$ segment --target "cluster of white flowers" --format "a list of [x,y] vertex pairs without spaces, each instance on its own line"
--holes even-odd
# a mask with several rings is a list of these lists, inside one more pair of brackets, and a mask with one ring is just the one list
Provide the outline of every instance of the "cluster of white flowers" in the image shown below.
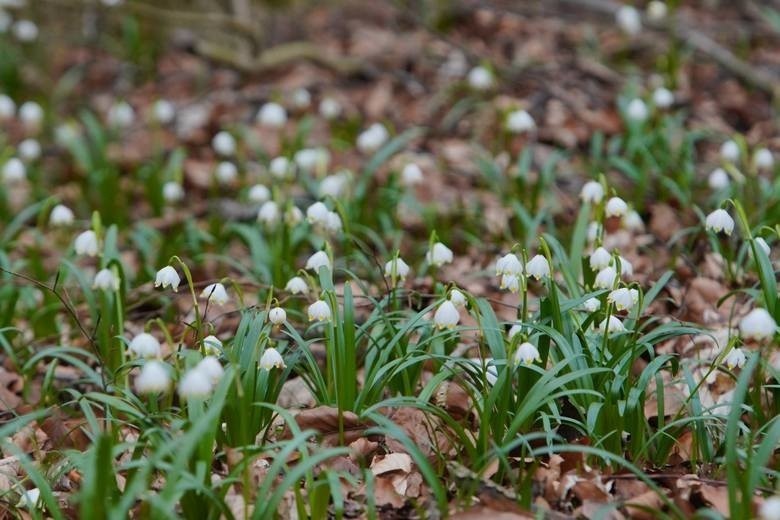
[[214,388],[224,374],[224,370],[221,364],[217,358],[213,356],[205,356],[196,366],[185,373],[179,382],[178,387],[178,392],[181,397],[186,400],[191,399],[202,399],[207,397],[212,393]]
[[337,233],[341,231],[342,227],[342,221],[340,215],[335,211],[329,210],[325,204],[321,202],[314,202],[306,211],[306,218],[309,223],[316,228],[322,230],[332,233]]

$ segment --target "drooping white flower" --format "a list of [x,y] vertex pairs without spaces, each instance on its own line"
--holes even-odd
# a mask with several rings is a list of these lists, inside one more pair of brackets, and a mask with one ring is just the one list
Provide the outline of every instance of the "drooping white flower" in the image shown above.
[[450,302],[451,302],[457,307],[465,307],[467,301],[466,297],[460,290],[456,289],[452,289],[449,294],[448,298]]
[[431,265],[439,267],[445,264],[451,263],[453,260],[453,251],[441,242],[436,242],[426,254],[426,261]]
[[24,490],[21,494],[20,499],[16,506],[16,507],[20,508],[33,509],[40,507],[39,500],[40,502],[40,491],[38,487],[27,490]]
[[286,312],[283,308],[279,307],[275,307],[269,310],[268,317],[270,322],[275,325],[280,325],[285,322],[287,317]]
[[27,129],[31,130],[35,130],[39,129],[43,122],[44,116],[44,112],[42,108],[38,103],[32,101],[28,101],[20,105],[18,115],[20,120]]
[[284,221],[288,226],[293,227],[297,225],[304,220],[304,215],[302,211],[296,205],[290,205],[286,211],[284,217]]
[[777,325],[774,319],[766,309],[760,308],[755,308],[742,318],[739,324],[740,336],[744,339],[753,339],[759,341],[771,339],[777,331]]
[[145,362],[134,382],[136,393],[140,394],[157,393],[161,393],[166,391],[170,388],[171,380],[168,370],[165,364],[156,360],[150,360]]
[[596,275],[594,282],[594,287],[601,289],[611,289],[613,286],[617,277],[617,273],[614,267],[608,266],[599,271]]
[[738,161],[740,157],[740,150],[739,146],[736,141],[732,140],[728,140],[722,144],[720,150],[720,154],[722,159],[727,162],[734,163]]
[[344,192],[347,187],[349,180],[347,172],[340,172],[340,173],[329,175],[322,179],[319,186],[319,192],[322,197],[329,196],[335,198],[339,198]]
[[290,96],[290,100],[294,108],[300,110],[304,110],[310,107],[311,103],[311,93],[305,88],[301,87],[296,89],[292,92]]
[[329,257],[325,251],[319,251],[310,256],[305,265],[305,269],[314,271],[318,273],[321,267],[326,267],[331,270],[331,263]]
[[280,104],[273,102],[269,102],[261,107],[257,115],[257,120],[259,124],[271,128],[281,128],[287,123],[287,114],[285,109]]
[[319,107],[319,112],[322,117],[328,120],[332,120],[337,118],[341,115],[342,109],[342,105],[334,98],[330,97],[326,97],[321,100]]
[[610,265],[612,258],[611,254],[603,247],[599,247],[589,256],[589,264],[592,270],[599,271]]
[[12,29],[13,34],[20,42],[27,43],[33,42],[37,39],[39,32],[38,26],[33,22],[29,20],[18,20],[13,24]]
[[636,231],[642,231],[644,228],[644,223],[641,217],[637,211],[633,210],[629,210],[622,218],[622,223],[625,228],[629,230]]
[[611,197],[607,202],[605,208],[605,213],[607,217],[621,217],[627,213],[628,209],[628,205],[622,198],[618,197]]
[[156,121],[162,125],[166,125],[170,123],[175,119],[176,113],[175,105],[171,102],[164,99],[160,99],[155,102],[153,106],[153,114]]
[[401,181],[404,186],[411,187],[420,183],[423,181],[423,173],[421,168],[417,164],[413,163],[408,163],[403,167],[401,174]]
[[160,269],[156,274],[154,287],[161,287],[164,289],[170,286],[176,293],[181,280],[180,277],[173,266],[168,265]]
[[330,211],[324,203],[320,202],[316,202],[307,208],[306,213],[306,218],[309,223],[313,225],[318,225],[324,227],[327,225],[328,215]]
[[760,520],[780,520],[780,495],[775,495],[764,500],[759,509],[759,516]]
[[394,275],[402,281],[405,280],[410,270],[408,265],[402,258],[398,257],[388,261],[385,265],[385,277],[391,277]]
[[260,204],[269,200],[271,196],[270,190],[265,186],[261,184],[257,184],[252,186],[249,190],[248,194],[248,198],[251,202],[255,203]]
[[268,227],[274,227],[279,221],[281,216],[279,208],[277,203],[271,200],[268,200],[259,207],[257,220]]
[[41,145],[36,139],[28,138],[19,143],[17,150],[19,157],[26,162],[31,162],[39,159],[42,153]]
[[184,198],[184,191],[182,187],[178,182],[172,181],[168,181],[163,185],[162,192],[164,200],[169,204],[173,204],[180,201]]
[[18,183],[26,179],[26,167],[22,161],[18,158],[12,157],[5,162],[2,168],[2,179],[4,183],[9,184]]
[[199,296],[205,299],[209,302],[222,306],[229,300],[225,286],[221,283],[213,283],[206,286]]
[[500,288],[508,290],[512,293],[517,293],[520,289],[520,276],[511,274],[505,274],[501,276]]
[[525,271],[527,276],[535,278],[537,280],[544,278],[549,277],[551,271],[549,262],[545,256],[538,254],[529,260],[525,267]]
[[213,356],[206,356],[196,365],[195,369],[205,374],[208,378],[212,385],[216,385],[224,374],[224,369],[217,358]]
[[308,286],[305,280],[301,277],[295,276],[288,281],[285,287],[286,291],[292,294],[302,294],[308,292]]
[[237,143],[235,139],[232,134],[231,134],[226,131],[220,131],[212,138],[212,147],[217,154],[226,157],[230,157],[236,154]]
[[599,232],[601,228],[601,223],[593,221],[588,224],[587,233],[587,238],[590,243],[594,242],[598,237]]
[[516,323],[512,325],[507,334],[508,339],[511,341],[515,336],[523,331],[523,327],[521,323]]
[[592,313],[598,311],[601,306],[601,301],[594,297],[592,297],[584,301],[582,305],[583,310]]
[[4,120],[12,118],[15,114],[16,110],[16,105],[12,98],[4,94],[0,94],[0,120]]
[[532,116],[526,110],[517,110],[508,114],[506,122],[506,127],[509,132],[514,133],[523,133],[533,131],[536,127],[536,123]]
[[342,221],[340,215],[335,211],[330,211],[327,216],[326,229],[329,233],[334,234],[339,233],[342,229]]
[[223,161],[218,163],[215,171],[215,175],[218,183],[222,186],[232,184],[238,176],[238,170],[236,165],[229,161]]
[[66,206],[58,203],[52,210],[49,217],[49,224],[53,226],[67,226],[72,224],[75,218],[74,213]]
[[301,171],[309,173],[325,173],[330,161],[330,153],[324,148],[312,148],[302,149],[295,153],[294,158],[294,162]]
[[131,105],[124,101],[121,101],[111,106],[108,112],[107,117],[108,124],[112,127],[120,129],[124,129],[130,127],[133,123],[135,119],[135,114]]
[[76,254],[94,257],[97,256],[99,251],[97,235],[90,229],[79,234],[74,241],[74,247]]
[[761,148],[755,151],[753,161],[755,167],[759,170],[770,170],[774,165],[774,158],[772,153],[769,149],[765,148]]
[[708,177],[708,185],[711,189],[715,190],[719,190],[728,187],[730,183],[730,178],[727,172],[722,168],[717,168],[712,171]]
[[287,157],[281,156],[275,158],[270,161],[269,166],[269,171],[275,178],[280,179],[284,179],[288,177],[292,172],[292,163]]
[[208,374],[195,368],[185,373],[178,385],[178,393],[183,399],[200,398],[204,398],[209,396],[213,390],[213,386],[209,378]]
[[362,153],[367,154],[377,151],[389,138],[389,134],[386,128],[381,123],[374,123],[367,129],[360,133],[357,139],[356,146]]
[[308,315],[309,321],[316,321],[320,322],[325,321],[329,321],[332,315],[331,310],[328,304],[323,300],[317,300],[308,307]]
[[207,355],[218,356],[222,352],[223,348],[223,344],[217,337],[213,335],[209,335],[203,339],[204,350]]
[[716,233],[722,232],[727,235],[731,235],[735,224],[731,216],[723,209],[717,209],[708,215],[705,220],[705,228]]
[[626,108],[626,115],[629,120],[633,122],[639,123],[643,122],[647,119],[648,115],[648,110],[646,105],[644,101],[638,98],[636,98],[631,100],[628,104]]
[[524,342],[518,346],[518,348],[514,355],[514,361],[516,365],[530,365],[534,363],[534,361],[541,362],[540,354],[536,346],[529,342]]
[[742,368],[746,362],[746,356],[744,352],[741,348],[735,347],[730,350],[723,361],[726,366],[731,370],[735,368]]
[[655,89],[653,93],[653,101],[654,105],[660,109],[666,109],[672,106],[674,102],[674,94],[668,89],[664,87],[660,87]]
[[600,333],[609,332],[621,332],[625,330],[625,328],[622,322],[618,317],[612,315],[607,319],[603,320],[598,326],[598,330]]
[[580,197],[583,202],[594,204],[600,203],[604,195],[604,189],[600,182],[594,181],[588,181],[583,186],[580,192]]
[[625,258],[619,255],[620,267],[620,271],[621,277],[629,277],[633,275],[633,267],[632,263]]
[[496,263],[496,276],[505,275],[510,275],[519,276],[523,271],[523,265],[517,256],[512,253],[508,253],[508,254],[498,259]]
[[613,304],[618,311],[629,311],[638,301],[638,291],[624,287],[613,290],[607,296],[608,301]]
[[159,342],[155,337],[148,333],[142,333],[135,336],[130,342],[128,348],[129,350],[139,357],[146,358],[153,358],[160,357],[161,351],[161,346]]
[[118,291],[120,286],[120,280],[111,269],[105,268],[97,272],[93,281],[93,288],[105,291]]
[[437,329],[452,329],[457,325],[460,319],[460,315],[455,305],[450,300],[446,300],[440,304],[434,315],[434,323]]
[[493,87],[494,83],[494,78],[492,72],[485,67],[481,66],[478,66],[471,69],[468,74],[467,79],[469,86],[473,89],[479,91],[484,91]]
[[640,13],[635,7],[628,5],[622,5],[615,14],[617,26],[626,34],[630,36],[636,36],[641,32],[642,26]]
[[656,23],[666,18],[668,11],[667,5],[665,1],[659,0],[653,0],[648,3],[646,8],[646,12],[648,19]]
[[757,246],[764,251],[764,253],[768,256],[770,256],[771,250],[770,246],[767,243],[762,237],[756,237],[754,240]]
[[284,360],[280,353],[274,347],[267,347],[263,353],[259,362],[260,368],[269,371],[273,369],[273,368],[282,369],[286,367]]

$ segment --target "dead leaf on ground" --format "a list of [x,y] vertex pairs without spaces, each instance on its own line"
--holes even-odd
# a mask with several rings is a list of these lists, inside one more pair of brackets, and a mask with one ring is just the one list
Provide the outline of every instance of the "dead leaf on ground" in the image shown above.
[[[326,406],[321,406],[313,409],[304,410],[295,416],[295,420],[301,430],[315,430],[323,436],[322,441],[324,445],[337,445],[341,443],[340,438],[339,413],[337,408]],[[363,436],[365,430],[371,426],[361,421],[357,415],[352,412],[344,411],[342,417],[343,423],[342,428],[344,436],[344,443],[348,444]],[[292,437],[292,432],[286,425],[282,437],[287,439]]]

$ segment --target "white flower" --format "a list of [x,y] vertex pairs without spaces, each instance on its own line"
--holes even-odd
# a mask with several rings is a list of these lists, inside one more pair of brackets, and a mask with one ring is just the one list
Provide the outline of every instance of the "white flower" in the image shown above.
[[623,257],[619,256],[621,276],[633,276],[633,266],[630,261]]
[[388,261],[385,265],[385,277],[391,277],[394,275],[402,281],[405,280],[410,270],[409,266],[404,260],[398,257]]
[[742,368],[746,361],[746,356],[742,349],[735,347],[730,350],[723,361],[726,366],[731,370],[735,368]]
[[672,106],[674,102],[674,95],[669,89],[662,87],[658,87],[653,93],[653,102],[655,106],[661,109],[666,109]]
[[319,107],[319,112],[322,117],[328,120],[332,120],[337,118],[341,115],[342,109],[342,105],[334,98],[330,97],[326,97],[321,100]]
[[379,123],[375,123],[365,130],[358,136],[356,144],[358,149],[363,153],[366,154],[372,153],[379,149],[387,140],[389,138],[389,134],[384,126]]
[[222,283],[213,283],[206,286],[199,296],[205,299],[209,302],[213,302],[215,304],[221,306],[228,302],[228,296],[225,287]]
[[26,179],[26,168],[23,162],[19,159],[15,157],[12,157],[5,162],[2,169],[2,174],[3,182],[10,184],[20,182]]
[[623,287],[614,290],[609,293],[607,300],[613,304],[618,311],[626,311],[631,309],[638,301],[638,291],[635,289],[631,289]]
[[592,297],[584,301],[582,305],[583,310],[591,313],[597,311],[601,307],[601,303],[596,297]]
[[524,342],[518,346],[518,348],[514,355],[514,360],[515,364],[519,365],[521,364],[530,365],[534,363],[534,361],[541,362],[540,354],[536,346],[528,342]]
[[280,179],[285,179],[288,175],[292,173],[292,163],[287,157],[281,156],[275,158],[270,161],[269,166],[269,171],[275,178]]
[[739,324],[740,336],[744,339],[754,339],[758,341],[771,339],[775,334],[777,330],[777,325],[775,321],[768,311],[762,308],[755,308],[742,318]]
[[640,123],[645,121],[648,116],[648,110],[646,105],[643,100],[636,98],[629,102],[626,108],[626,112],[627,118],[631,121]]
[[738,161],[740,156],[740,149],[738,144],[733,140],[728,140],[722,144],[720,150],[720,154],[723,160],[727,162],[734,163]]
[[623,324],[619,318],[613,315],[607,319],[603,320],[598,326],[598,330],[600,333],[609,332],[621,332],[625,330],[625,328]]
[[52,210],[49,217],[49,224],[53,226],[67,226],[72,224],[75,218],[74,213],[69,208],[61,204],[57,204]]
[[38,26],[33,22],[29,20],[17,20],[12,27],[13,34],[20,42],[28,43],[37,39],[39,32]]
[[605,213],[607,217],[622,217],[628,211],[628,207],[626,203],[622,198],[618,197],[611,197],[607,202],[605,208]]
[[523,331],[523,327],[521,324],[517,323],[512,325],[507,334],[508,338],[510,341],[519,333]]
[[630,36],[635,36],[640,33],[642,26],[640,12],[632,6],[624,5],[619,8],[616,13],[616,23],[623,32]]
[[603,247],[599,247],[590,255],[589,260],[589,264],[592,270],[597,271],[601,270],[610,265],[612,257],[608,251]]
[[280,211],[277,203],[271,200],[270,200],[262,204],[258,211],[258,221],[267,226],[272,227],[278,223],[280,219]]
[[506,125],[508,131],[514,133],[522,133],[531,131],[535,129],[536,124],[532,116],[526,110],[517,110],[512,112],[507,116]]
[[138,394],[155,393],[159,393],[167,391],[171,383],[171,379],[165,364],[159,361],[152,360],[145,362],[135,380],[135,389]]
[[317,225],[325,227],[327,225],[329,210],[325,204],[321,202],[316,202],[307,208],[306,213],[306,217],[308,222],[313,225]]
[[727,172],[722,168],[717,168],[711,172],[708,178],[708,184],[711,189],[715,190],[719,190],[728,187],[730,183],[730,178]]
[[529,260],[525,267],[526,275],[539,280],[550,276],[550,266],[547,258],[542,255],[538,254]]
[[523,266],[517,255],[510,253],[498,259],[496,263],[496,276],[505,275],[512,275],[519,276],[523,271]]
[[162,125],[166,125],[172,122],[176,115],[176,109],[174,104],[168,100],[160,99],[155,102],[153,106],[153,112],[155,120]]
[[460,290],[456,289],[452,289],[449,294],[448,300],[453,303],[457,307],[463,307],[466,305],[467,301],[466,297]]
[[185,373],[178,385],[178,393],[183,399],[198,398],[202,398],[206,397],[212,392],[213,386],[208,375],[202,371],[195,368]]
[[257,115],[257,120],[261,125],[273,128],[281,128],[287,123],[287,115],[285,109],[279,103],[269,102],[261,107]]
[[120,286],[120,280],[111,269],[105,268],[97,272],[93,281],[93,288],[108,291],[118,291]]
[[718,209],[708,214],[705,220],[705,225],[706,229],[713,231],[717,233],[723,232],[727,235],[731,235],[735,224],[731,216],[723,209]]
[[220,131],[212,138],[212,147],[217,154],[226,157],[233,156],[236,152],[237,144],[235,139],[231,134],[226,131]]
[[268,317],[270,322],[275,325],[279,325],[283,324],[286,320],[286,312],[283,308],[279,307],[275,307],[269,310]]
[[274,368],[281,369],[286,367],[284,360],[280,353],[274,347],[267,347],[263,353],[259,362],[260,368],[269,371]]
[[12,98],[4,94],[0,94],[0,120],[10,119],[14,116],[16,109],[16,105]]
[[331,263],[329,257],[325,251],[319,251],[310,256],[305,265],[305,269],[314,271],[319,272],[320,268],[323,267],[331,268]]
[[445,264],[453,262],[453,251],[441,242],[436,242],[426,254],[426,261],[430,264],[439,267]]
[[770,246],[767,243],[762,237],[756,237],[754,240],[757,246],[764,251],[767,256],[770,256],[771,250]]
[[594,181],[588,181],[583,186],[580,192],[580,197],[583,202],[595,204],[600,203],[604,195],[604,189],[600,182]]
[[161,346],[158,340],[150,334],[146,333],[141,333],[134,337],[129,344],[128,349],[139,357],[148,358],[159,357],[161,353]]
[[654,22],[658,22],[666,18],[668,10],[667,6],[665,2],[661,0],[653,0],[649,2],[646,8],[646,12],[648,19]]
[[328,213],[326,227],[327,231],[333,234],[340,232],[342,229],[342,221],[340,215],[335,211],[331,211]]
[[62,147],[67,147],[79,137],[81,132],[79,126],[71,121],[58,125],[55,129],[55,142]]
[[308,307],[308,315],[309,321],[329,321],[331,318],[331,310],[327,303],[323,300],[317,300]]
[[459,313],[455,305],[450,300],[446,300],[440,304],[434,315],[434,322],[437,329],[452,329],[457,325],[460,319]]
[[301,87],[294,90],[291,95],[291,100],[292,104],[296,109],[303,110],[307,108],[311,105],[311,95],[307,89]]
[[23,508],[32,509],[40,507],[39,503],[40,497],[40,491],[38,487],[23,491],[17,504],[17,508]]
[[154,285],[154,287],[161,287],[164,289],[170,286],[176,293],[181,280],[177,272],[172,266],[168,265],[160,269],[156,274]]
[[473,90],[482,91],[490,89],[493,86],[494,82],[493,74],[486,68],[482,66],[478,66],[471,69],[468,74],[467,79],[469,85]]
[[770,170],[774,165],[774,160],[772,152],[766,148],[761,148],[755,151],[753,160],[755,167],[760,170]]
[[213,335],[209,335],[203,339],[204,352],[209,355],[218,355],[222,352],[223,348],[223,344],[217,337]]
[[39,128],[43,121],[44,116],[44,112],[41,106],[37,102],[29,101],[22,104],[19,108],[19,118],[25,127],[31,129],[35,129]]
[[759,509],[759,516],[760,520],[780,520],[780,495],[775,495],[764,500]]
[[600,270],[596,275],[594,282],[594,287],[602,289],[610,289],[612,288],[617,277],[617,273],[614,267],[609,266]]
[[517,293],[520,289],[520,279],[519,275],[507,274],[501,275],[500,288],[508,290],[512,293]]
[[107,120],[110,126],[122,129],[129,127],[134,123],[135,115],[133,108],[126,102],[122,101],[111,106],[107,115]]
[[300,294],[308,292],[308,286],[305,280],[301,277],[295,276],[288,281],[285,287],[286,291],[292,294]]
[[330,159],[330,154],[325,148],[309,148],[300,150],[294,154],[294,162],[301,171],[309,173],[324,173],[327,169]]
[[228,185],[234,182],[238,175],[238,169],[234,163],[227,161],[222,161],[216,166],[215,175],[218,183],[222,185]]
[[94,257],[98,255],[98,241],[97,236],[93,230],[87,230],[77,236],[74,242],[74,247],[76,254]]
[[168,203],[171,204],[181,201],[184,197],[184,191],[182,187],[178,182],[172,181],[168,181],[163,185],[162,192],[164,200]]
[[248,195],[248,199],[252,202],[260,204],[269,200],[271,196],[270,190],[265,186],[261,184],[256,184],[249,189]]
[[417,164],[413,163],[408,163],[403,167],[401,174],[401,181],[404,186],[411,187],[420,183],[423,181],[423,173],[421,168]]
[[195,369],[201,372],[207,376],[212,385],[216,385],[224,374],[224,369],[216,357],[212,356],[206,356],[196,365]]
[[303,221],[304,215],[302,211],[296,206],[292,205],[286,210],[284,218],[285,222],[288,226],[293,227]]
[[322,179],[319,186],[319,192],[322,197],[329,196],[335,198],[339,198],[344,192],[349,180],[347,175],[344,171],[336,174],[330,175]]
[[641,217],[637,211],[633,210],[629,210],[622,218],[622,223],[625,228],[629,230],[636,231],[642,231],[644,228],[644,223]]
[[24,161],[31,162],[40,158],[42,152],[40,143],[36,139],[28,138],[19,143],[17,149],[19,157]]
[[587,238],[589,242],[593,242],[597,239],[600,228],[601,230],[601,225],[597,222],[594,221],[589,223],[587,230]]

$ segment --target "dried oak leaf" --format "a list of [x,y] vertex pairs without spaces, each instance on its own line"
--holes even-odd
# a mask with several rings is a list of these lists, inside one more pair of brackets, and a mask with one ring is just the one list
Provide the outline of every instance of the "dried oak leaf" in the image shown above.
[[40,425],[41,430],[46,433],[48,440],[48,445],[49,449],[62,449],[73,448],[82,451],[86,449],[91,443],[89,437],[82,431],[81,426],[86,424],[86,420],[80,419],[70,418],[58,408],[54,408],[51,415],[44,420]]

